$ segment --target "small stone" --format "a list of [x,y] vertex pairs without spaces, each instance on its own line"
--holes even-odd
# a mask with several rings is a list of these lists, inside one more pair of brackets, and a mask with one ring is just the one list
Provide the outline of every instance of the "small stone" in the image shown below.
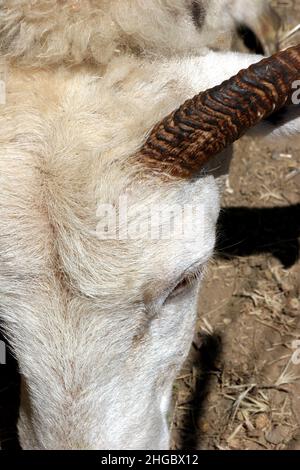
[[282,196],[291,204],[298,204],[299,202],[299,196],[295,191],[293,192],[289,190],[286,190],[282,192]]
[[204,433],[206,433],[210,431],[210,426],[208,422],[204,422],[201,426],[201,431]]
[[295,298],[289,298],[284,309],[284,313],[289,316],[293,317],[297,317],[300,313],[300,302],[297,298],[293,297]]
[[250,266],[246,266],[244,269],[244,275],[246,276],[250,276],[252,274],[252,270]]
[[278,161],[279,159],[280,161],[280,152],[276,151],[273,151],[272,154],[272,158],[271,156],[272,160]]
[[242,449],[241,442],[239,439],[233,438],[235,439],[231,439],[229,443],[230,447],[231,448],[236,450],[240,450]]
[[282,426],[278,426],[273,428],[269,431],[265,433],[265,438],[267,442],[273,444],[273,445],[277,445],[281,443],[286,440],[287,436],[287,429]]
[[274,279],[272,274],[269,270],[265,272],[265,275],[266,279],[271,280],[269,281],[273,281],[273,279]]
[[297,298],[293,298],[288,302],[290,307],[294,310],[300,311],[300,302]]
[[256,419],[255,422],[255,428],[259,430],[263,430],[267,429],[270,425],[270,421],[267,415],[265,414],[259,414]]

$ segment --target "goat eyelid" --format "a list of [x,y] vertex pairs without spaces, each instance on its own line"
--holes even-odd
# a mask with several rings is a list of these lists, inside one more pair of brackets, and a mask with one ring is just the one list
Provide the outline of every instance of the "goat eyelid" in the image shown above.
[[173,284],[173,288],[169,292],[164,302],[165,303],[188,291],[196,285],[199,280],[203,277],[204,269],[204,264],[198,264],[193,266],[184,272],[178,280]]

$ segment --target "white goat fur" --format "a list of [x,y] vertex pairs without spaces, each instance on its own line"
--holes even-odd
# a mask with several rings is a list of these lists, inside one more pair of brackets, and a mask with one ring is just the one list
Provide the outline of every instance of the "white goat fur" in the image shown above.
[[[222,81],[260,58],[253,56],[210,49],[226,49],[231,42],[235,2],[227,0],[198,1],[207,11],[202,29],[196,27],[191,16],[192,1],[186,0],[87,0],[83,1],[35,0],[2,0],[0,4],[0,28],[1,52],[7,62],[7,103],[0,108],[0,315],[17,357],[22,378],[22,388],[19,430],[21,446],[26,449],[163,449],[169,446],[167,419],[173,382],[189,350],[196,317],[198,285],[167,301],[166,296],[191,265],[204,266],[213,253],[219,205],[218,181],[212,173],[194,182],[176,180],[167,183],[152,175],[138,176],[143,169],[132,163],[132,155],[140,148],[152,126],[189,97]],[[129,209],[133,224],[136,213],[160,201],[203,205],[203,220],[199,220],[199,236],[194,240],[147,240],[101,241],[94,235],[97,224],[97,204],[103,203],[117,204],[121,194],[128,194],[132,202]],[[276,129],[272,135],[296,134],[300,128],[299,119]],[[249,10],[257,19],[265,6],[264,2],[249,1]]]

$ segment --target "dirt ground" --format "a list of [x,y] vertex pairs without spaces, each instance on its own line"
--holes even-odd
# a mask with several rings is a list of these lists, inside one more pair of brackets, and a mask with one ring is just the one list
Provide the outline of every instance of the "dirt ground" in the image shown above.
[[[297,361],[295,341],[300,339],[300,274],[299,251],[300,219],[300,175],[299,170],[300,148],[266,148],[245,137],[236,147],[234,160],[231,167],[230,184],[223,198],[223,210],[219,226],[219,239],[217,253],[210,267],[206,282],[201,294],[197,331],[190,356],[175,386],[175,415],[172,427],[174,448],[205,449],[300,449],[300,364],[293,364]],[[1,369],[0,386],[0,425],[3,448],[11,449],[16,447],[15,430],[18,400],[18,377],[13,359],[9,357],[7,367]],[[300,22],[300,5],[296,8],[297,1],[276,1],[274,3],[284,22],[286,30]],[[300,34],[293,39],[300,42]]]
[[[230,182],[223,199],[223,211],[219,226],[219,238],[217,254],[211,264],[205,285],[201,292],[196,336],[189,359],[175,386],[175,416],[173,424],[173,448],[214,449],[267,450],[300,449],[300,363],[295,341],[300,340],[300,274],[299,251],[300,221],[300,175],[299,171],[300,147],[276,148],[267,148],[248,138],[243,138],[236,147],[230,175]],[[278,0],[273,2],[284,23],[283,30],[288,30],[300,22],[300,4]],[[291,41],[300,42],[300,34]]]

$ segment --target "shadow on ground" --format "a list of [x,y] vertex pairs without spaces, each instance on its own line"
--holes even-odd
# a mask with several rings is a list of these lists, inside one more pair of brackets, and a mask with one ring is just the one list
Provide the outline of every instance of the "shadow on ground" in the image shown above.
[[198,334],[196,339],[193,343],[191,352],[189,358],[189,362],[193,369],[193,377],[196,379],[194,385],[189,394],[186,401],[188,405],[185,411],[181,417],[181,428],[176,440],[176,448],[183,449],[191,451],[198,449],[199,435],[198,423],[204,411],[207,397],[210,391],[212,379],[215,373],[219,372],[218,367],[222,353],[222,337],[216,334],[212,335],[202,335]]
[[[299,241],[300,233],[300,205],[293,205],[288,207],[262,208],[236,207],[223,209],[218,222],[218,232],[217,257],[223,259],[231,259],[235,257],[248,257],[252,255],[270,255],[278,259],[285,268],[290,268],[299,261],[300,245]],[[211,336],[200,335],[193,344],[188,365],[193,371],[195,381],[185,402],[185,410],[180,419],[180,430],[176,437],[176,447],[182,449],[197,450],[201,441],[201,435],[199,427],[199,423],[206,407],[207,397],[214,384],[213,379],[219,371],[218,367],[222,364],[222,336],[215,335]]]
[[221,213],[218,226],[218,233],[220,234],[218,238],[217,251],[218,256],[222,258],[231,258],[234,256],[241,257],[268,253],[277,258],[282,264],[284,268],[289,268],[297,262],[299,258],[300,216],[300,204],[290,206],[274,208],[250,208],[240,207],[224,209]]

